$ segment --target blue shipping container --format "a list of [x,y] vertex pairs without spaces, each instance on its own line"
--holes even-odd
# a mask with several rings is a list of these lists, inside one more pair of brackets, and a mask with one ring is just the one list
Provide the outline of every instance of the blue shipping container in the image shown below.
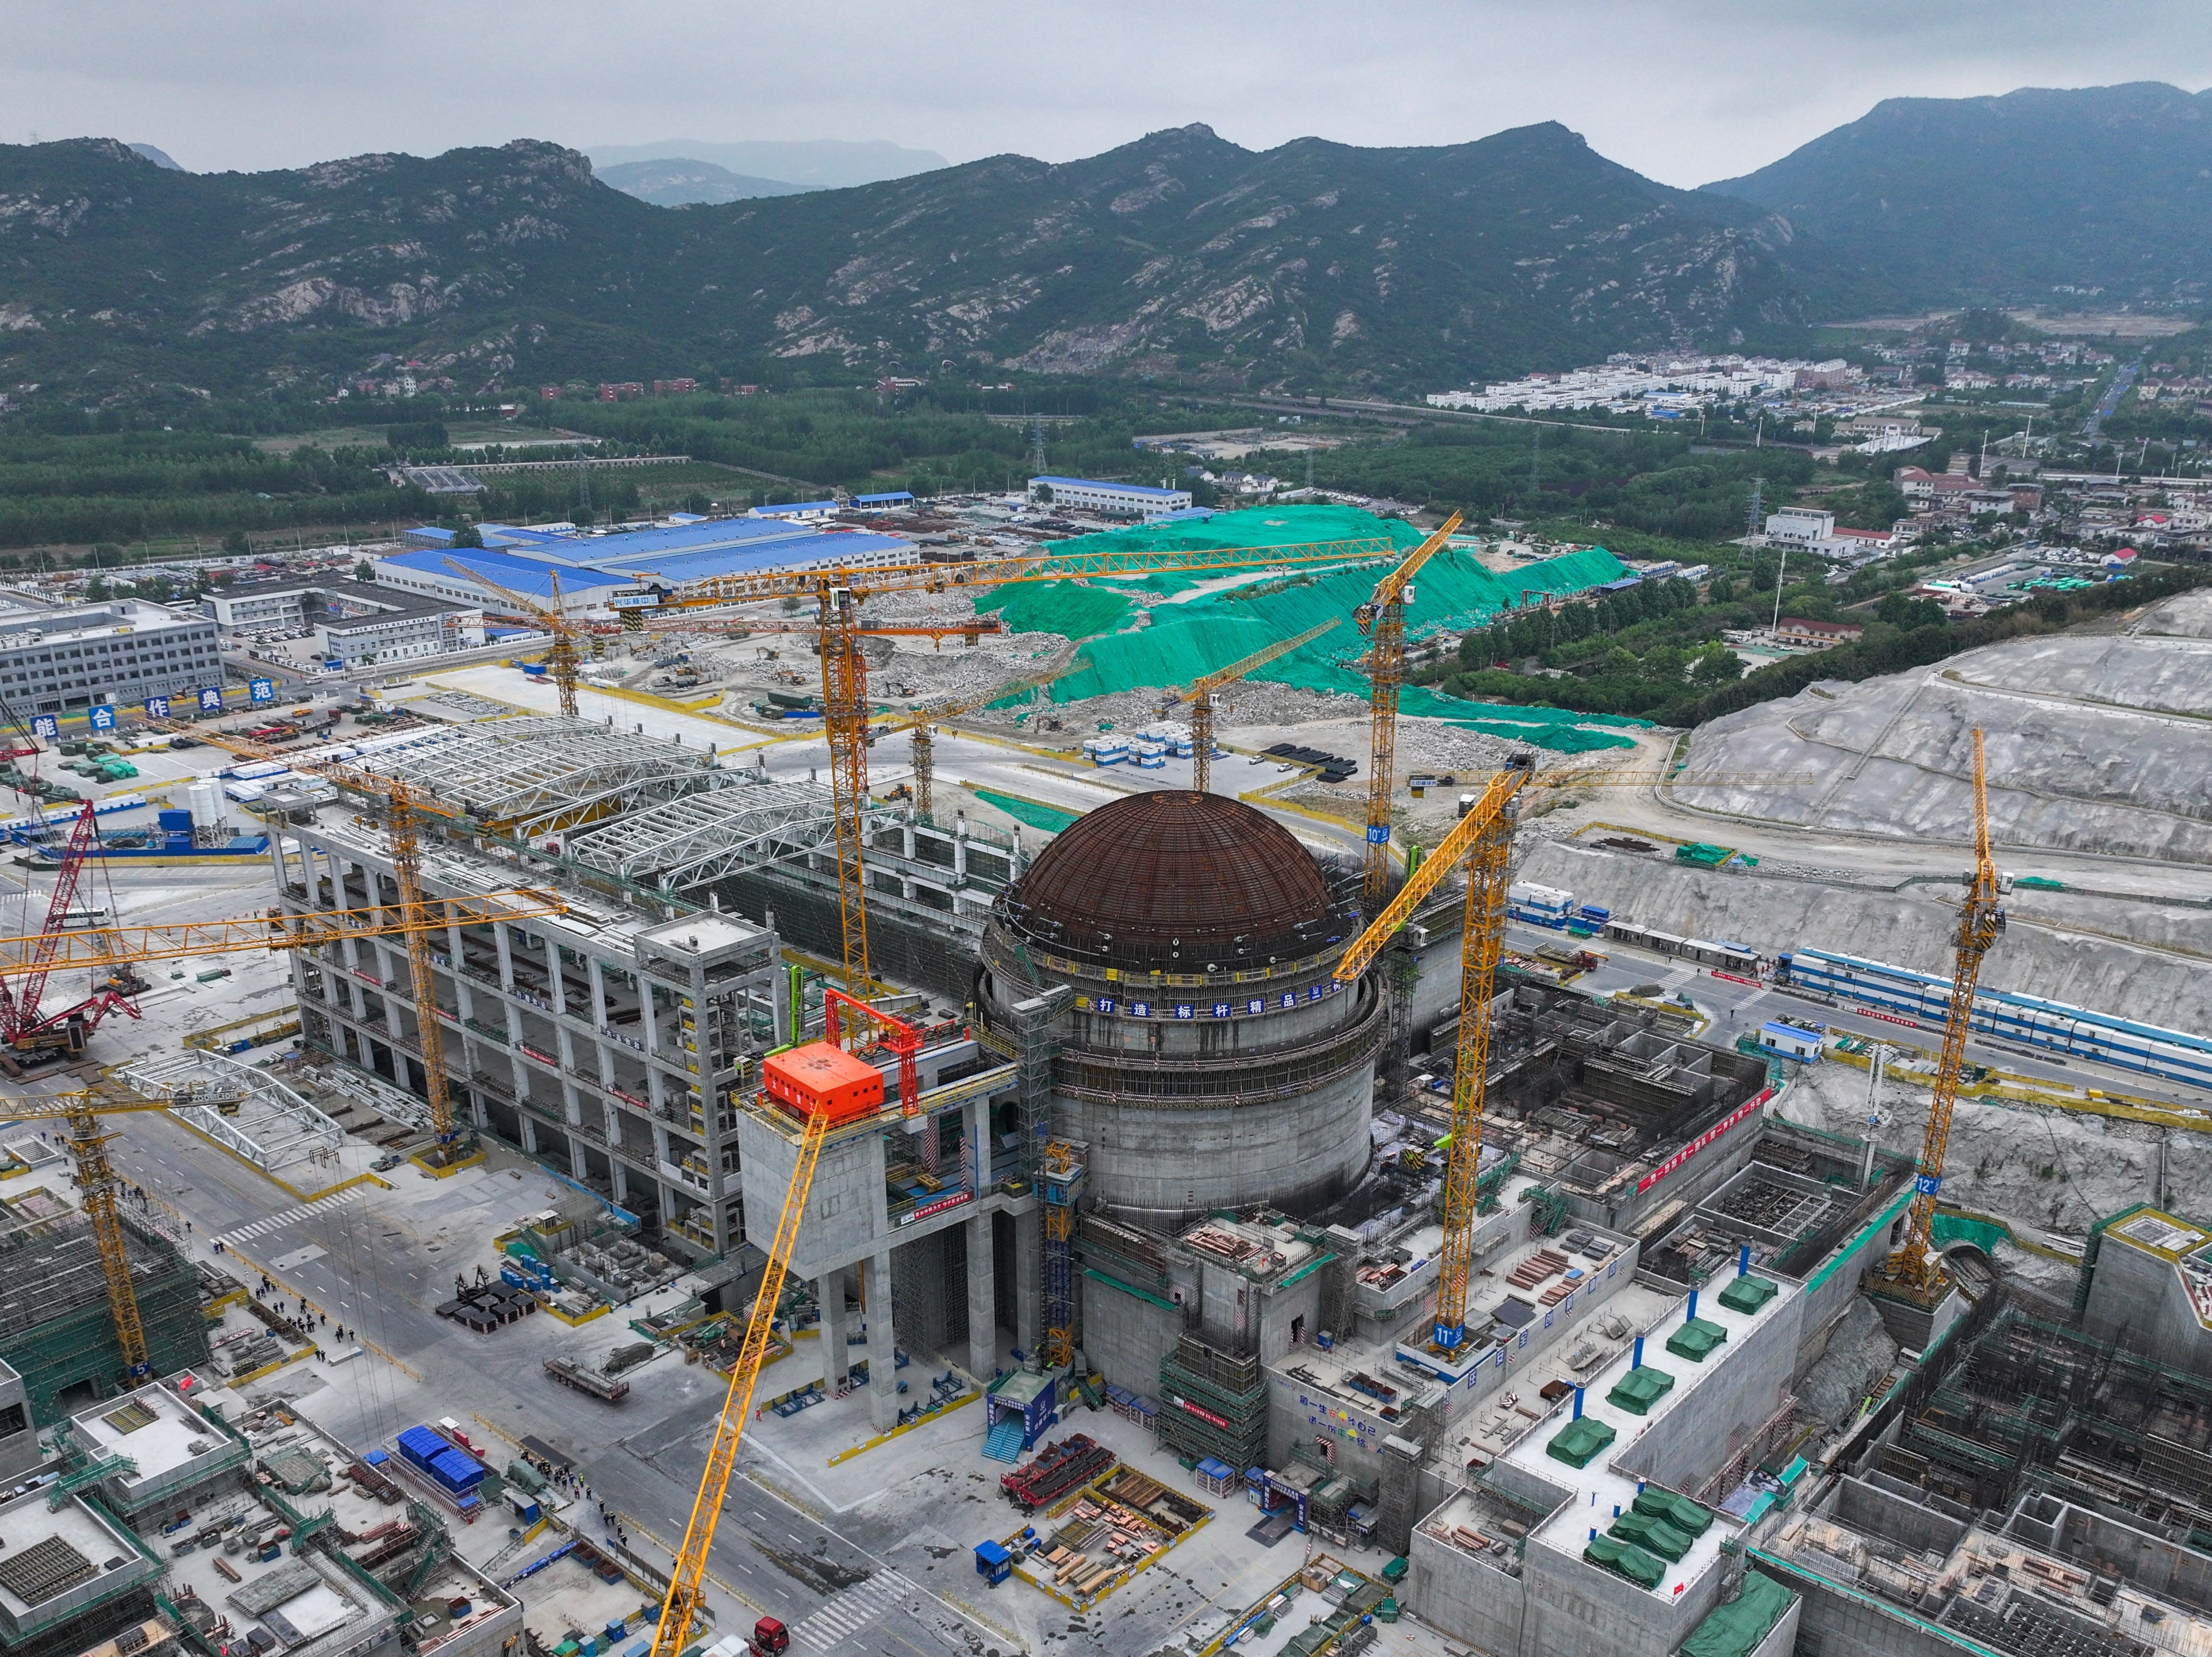
[[486,1471],[481,1464],[457,1448],[449,1448],[429,1464],[428,1471],[447,1490],[457,1493],[471,1490],[486,1476]]
[[404,1460],[419,1469],[428,1469],[438,1456],[453,1449],[451,1443],[427,1425],[419,1424],[401,1433],[396,1441],[397,1447]]

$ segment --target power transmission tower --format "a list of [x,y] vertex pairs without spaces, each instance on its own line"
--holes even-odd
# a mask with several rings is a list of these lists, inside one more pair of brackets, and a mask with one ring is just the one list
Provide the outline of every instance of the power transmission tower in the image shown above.
[[1540,492],[1540,459],[1541,427],[1532,423],[1532,452],[1529,489],[1532,505]]
[[1759,533],[1763,511],[1763,476],[1755,476],[1753,482],[1747,515],[1747,535],[1756,535]]
[[1045,465],[1044,431],[1041,418],[1032,418],[1030,433],[1030,454],[1033,474],[1042,474]]

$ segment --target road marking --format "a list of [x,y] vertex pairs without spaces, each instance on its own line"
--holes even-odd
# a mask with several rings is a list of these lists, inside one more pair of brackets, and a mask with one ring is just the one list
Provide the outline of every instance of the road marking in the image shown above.
[[364,1187],[356,1187],[312,1203],[301,1205],[217,1237],[214,1241],[226,1247],[244,1242],[315,1216],[325,1214],[359,1200],[365,1193]]
[[863,1630],[910,1594],[919,1591],[914,1582],[895,1569],[886,1569],[830,1599],[790,1631],[799,1640],[823,1653]]

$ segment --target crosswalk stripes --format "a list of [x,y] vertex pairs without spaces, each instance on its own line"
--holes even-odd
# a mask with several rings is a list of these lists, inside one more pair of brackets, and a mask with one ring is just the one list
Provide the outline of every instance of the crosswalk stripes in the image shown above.
[[790,1630],[794,1636],[817,1651],[828,1652],[842,1642],[855,1635],[909,1594],[919,1591],[914,1582],[895,1569],[885,1569],[830,1600]]
[[299,1205],[218,1237],[216,1241],[226,1247],[237,1245],[300,1222],[309,1217],[329,1212],[358,1200],[364,1194],[362,1188],[357,1187],[307,1204]]

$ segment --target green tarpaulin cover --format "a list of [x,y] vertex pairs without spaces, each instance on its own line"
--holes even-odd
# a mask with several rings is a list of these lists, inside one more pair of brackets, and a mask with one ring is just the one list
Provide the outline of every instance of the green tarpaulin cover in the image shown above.
[[[1091,666],[1054,683],[1048,694],[1059,703],[1155,685],[1181,685],[1328,619],[1341,618],[1340,626],[1254,672],[1252,678],[1366,698],[1370,683],[1352,665],[1365,648],[1351,614],[1370,594],[1383,563],[1379,558],[1275,574],[1151,610],[1149,625],[1133,628],[1131,592],[1139,588],[1172,598],[1202,584],[1181,575],[1004,586],[976,601],[979,612],[997,610],[1010,630],[1055,632],[1081,641]],[[1406,625],[1408,640],[1477,628],[1530,594],[1575,594],[1622,576],[1626,566],[1604,549],[1589,547],[1500,574],[1484,568],[1471,551],[1445,549],[1429,560],[1416,581]],[[1208,519],[1135,527],[1053,543],[1053,555],[1129,549],[1140,551],[1284,545],[1351,540],[1386,543],[1393,557],[1419,543],[1422,532],[1404,523],[1340,507],[1300,505],[1218,513]],[[1510,741],[1571,754],[1631,744],[1621,730],[1649,723],[1618,716],[1470,702],[1409,684],[1401,694],[1402,712],[1442,719]]]
[[1618,1435],[1610,1425],[1587,1416],[1573,1422],[1553,1437],[1546,1448],[1548,1454],[1578,1469],[1586,1466],[1590,1460],[1613,1442]]
[[1771,1280],[1753,1274],[1745,1274],[1735,1278],[1718,1295],[1719,1303],[1730,1310],[1747,1314],[1756,1312],[1779,1292],[1778,1284]]
[[978,788],[973,791],[976,797],[1026,824],[1054,834],[1060,833],[1079,820],[1079,814],[1060,810],[1044,804],[988,789]]
[[1635,1545],[1668,1561],[1678,1562],[1688,1553],[1695,1539],[1660,1519],[1632,1512],[1620,1516],[1608,1529],[1611,1535]]
[[1632,1511],[1662,1520],[1676,1530],[1692,1537],[1702,1535],[1712,1522],[1712,1514],[1707,1508],[1690,1499],[1660,1489],[1648,1488],[1638,1492],[1632,1503]]
[[1704,1319],[1690,1318],[1666,1341],[1666,1350],[1670,1353],[1699,1363],[1728,1339],[1727,1332],[1723,1326]]
[[1650,1407],[1674,1387],[1676,1379],[1668,1373],[1649,1365],[1637,1365],[1607,1393],[1607,1402],[1641,1416],[1648,1413]]
[[1592,1539],[1585,1549],[1585,1560],[1612,1570],[1645,1588],[1656,1587],[1665,1575],[1665,1566],[1658,1558],[1638,1547],[1603,1534]]
[[1780,1622],[1796,1595],[1783,1585],[1754,1571],[1743,1577],[1741,1591],[1736,1600],[1718,1606],[1702,1621],[1679,1649],[1678,1657],[1747,1657]]

